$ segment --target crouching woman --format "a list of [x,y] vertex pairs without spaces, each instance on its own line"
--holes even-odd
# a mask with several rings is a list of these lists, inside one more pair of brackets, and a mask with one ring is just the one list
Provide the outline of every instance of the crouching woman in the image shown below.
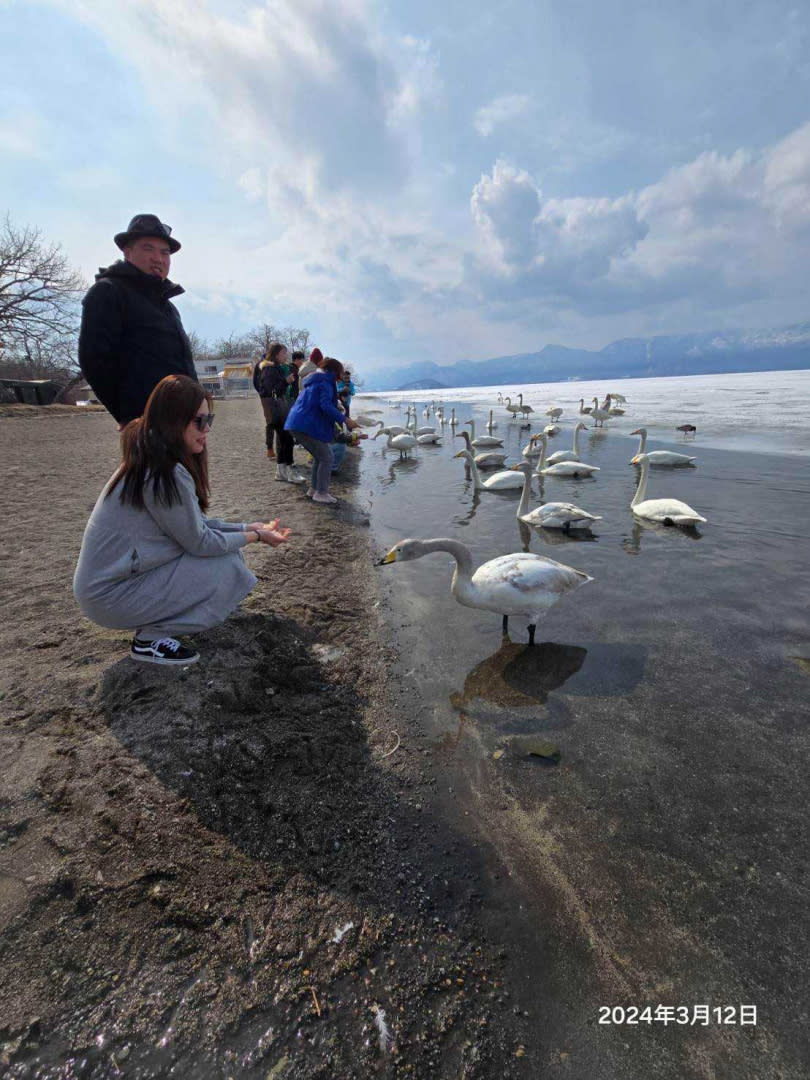
[[287,540],[291,530],[278,528],[278,522],[230,523],[204,516],[210,500],[206,443],[213,419],[212,399],[193,379],[175,374],[161,380],[148,399],[143,416],[129,423],[122,434],[123,461],[102,491],[87,524],[74,577],[74,594],[85,616],[104,628],[134,630],[130,654],[134,660],[177,666],[196,662],[200,654],[179,640],[180,635],[201,632],[222,623],[258,581],[243,560],[241,549],[247,544],[261,542],[275,547]]

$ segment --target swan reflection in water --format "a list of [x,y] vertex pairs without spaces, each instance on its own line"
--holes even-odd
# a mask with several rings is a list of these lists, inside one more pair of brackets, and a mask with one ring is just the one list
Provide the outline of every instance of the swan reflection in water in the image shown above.
[[381,478],[381,486],[387,486],[393,485],[396,481],[398,476],[415,473],[420,466],[420,461],[415,458],[401,458],[388,463],[387,476]]
[[630,537],[623,538],[621,545],[624,551],[629,555],[637,555],[641,553],[641,543],[642,535],[646,532],[652,532],[660,534],[665,534],[676,539],[684,538],[696,541],[702,539],[702,535],[696,527],[681,527],[669,526],[635,518]]
[[450,702],[456,710],[465,710],[477,698],[500,707],[515,708],[544,704],[551,692],[558,689],[581,669],[588,650],[579,646],[544,642],[531,648],[524,643],[512,642],[507,635],[495,653],[477,665],[467,676],[462,691],[451,694]]
[[471,522],[475,515],[480,504],[481,500],[480,494],[474,490],[473,495],[472,502],[469,508],[465,514],[458,516],[453,519],[454,523],[460,526],[467,526]]
[[517,524],[522,549],[525,553],[529,551],[532,538],[537,537],[545,544],[552,546],[583,542],[595,542],[599,538],[589,529],[567,532],[563,530],[549,529],[539,526],[531,526],[522,521],[518,520]]

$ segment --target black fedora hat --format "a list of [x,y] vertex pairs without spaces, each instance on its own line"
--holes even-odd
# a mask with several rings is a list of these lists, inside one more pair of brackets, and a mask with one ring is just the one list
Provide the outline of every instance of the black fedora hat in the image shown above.
[[122,250],[129,244],[141,237],[153,237],[165,240],[168,244],[172,254],[180,250],[181,244],[171,236],[171,227],[161,222],[157,215],[147,214],[138,214],[132,218],[126,231],[114,235],[114,242]]

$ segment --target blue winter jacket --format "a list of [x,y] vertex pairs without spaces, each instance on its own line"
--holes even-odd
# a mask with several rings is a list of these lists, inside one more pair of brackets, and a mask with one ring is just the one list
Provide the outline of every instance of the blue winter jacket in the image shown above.
[[335,424],[344,425],[349,418],[337,408],[336,376],[332,372],[319,370],[312,373],[307,379],[288,415],[285,425],[285,430],[294,432],[299,431],[315,439],[328,443],[333,441]]

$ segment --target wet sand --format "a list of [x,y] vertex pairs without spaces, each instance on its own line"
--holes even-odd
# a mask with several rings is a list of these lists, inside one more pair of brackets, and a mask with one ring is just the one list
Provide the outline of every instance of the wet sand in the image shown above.
[[[277,515],[296,532],[285,550],[247,549],[260,582],[239,613],[198,641],[203,659],[183,675],[127,660],[128,634],[97,629],[82,618],[72,599],[71,577],[86,517],[117,459],[117,434],[106,415],[35,414],[0,422],[2,622],[0,829],[0,1069],[6,1077],[186,1077],[525,1076],[528,1019],[512,1006],[508,957],[476,913],[485,869],[479,850],[435,813],[435,781],[416,720],[392,707],[386,679],[391,652],[379,630],[366,518],[345,501],[338,510],[314,506],[293,486],[275,483],[264,455],[259,406],[253,401],[218,403],[212,450],[213,514],[240,520]],[[382,1050],[374,1009],[383,1009],[393,1042]],[[334,487],[344,496],[356,489],[356,464]]]

